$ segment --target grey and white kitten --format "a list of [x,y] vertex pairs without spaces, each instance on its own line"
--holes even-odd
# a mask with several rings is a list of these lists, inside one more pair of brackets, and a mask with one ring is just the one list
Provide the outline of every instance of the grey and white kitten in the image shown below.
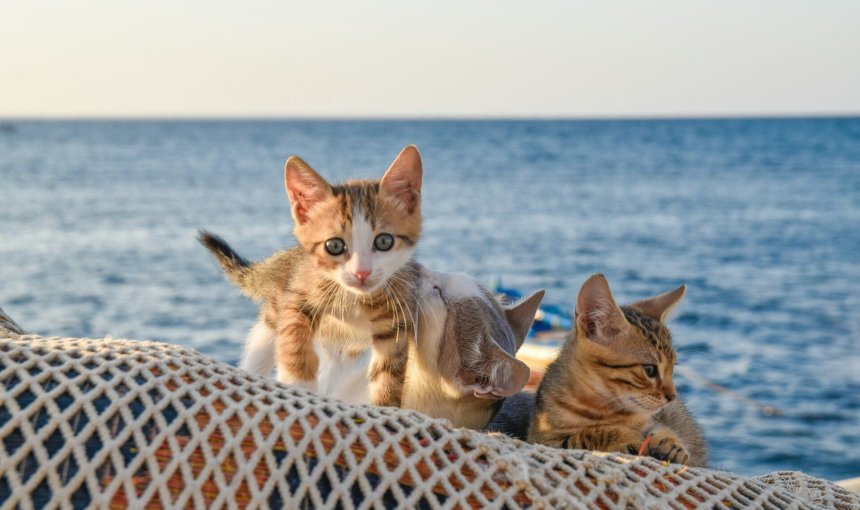
[[447,418],[455,426],[482,430],[499,408],[503,399],[519,392],[528,382],[530,371],[527,365],[514,356],[528,334],[544,292],[539,291],[513,305],[503,306],[473,278],[463,274],[446,274],[433,272],[424,268],[420,274],[418,340],[410,344],[403,398],[403,407],[417,410],[431,416]]

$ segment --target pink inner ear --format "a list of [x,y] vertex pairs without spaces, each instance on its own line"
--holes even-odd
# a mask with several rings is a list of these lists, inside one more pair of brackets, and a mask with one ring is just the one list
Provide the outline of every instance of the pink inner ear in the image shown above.
[[383,183],[382,189],[384,193],[393,198],[404,207],[407,213],[412,214],[419,204],[420,198],[420,194],[413,186],[413,184],[408,181],[393,179],[389,179]]
[[577,326],[582,333],[592,340],[600,342],[622,331],[627,327],[627,323],[611,292],[608,283],[602,274],[595,274],[584,282],[578,294],[575,313]]
[[296,164],[292,166],[288,163],[286,174],[286,186],[292,208],[294,219],[300,224],[306,223],[309,212],[317,205],[326,199],[331,194],[331,188],[322,178],[306,165]]
[[296,221],[302,224],[307,221],[309,212],[326,197],[314,190],[305,188],[300,190],[290,189],[290,199],[293,205],[293,210]]
[[410,145],[404,148],[386,172],[381,181],[380,186],[382,192],[387,194],[402,204],[408,213],[412,214],[419,204],[423,173],[420,155],[415,147]]

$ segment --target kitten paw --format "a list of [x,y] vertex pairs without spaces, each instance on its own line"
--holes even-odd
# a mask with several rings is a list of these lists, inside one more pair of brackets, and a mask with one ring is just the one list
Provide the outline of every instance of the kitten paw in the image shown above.
[[562,447],[571,448],[626,453],[636,455],[644,439],[641,432],[627,427],[608,427],[604,428],[595,428],[584,431],[562,440]]
[[317,380],[304,380],[293,377],[283,371],[279,370],[277,376],[278,382],[304,389],[314,393],[318,393],[318,387]]
[[689,455],[686,449],[678,437],[668,429],[664,428],[660,428],[653,432],[652,437],[647,449],[647,455],[671,463],[686,464],[689,459]]
[[608,436],[609,443],[604,449],[606,451],[625,453],[635,455],[638,453],[644,438],[640,431],[624,427],[618,427],[611,430]]

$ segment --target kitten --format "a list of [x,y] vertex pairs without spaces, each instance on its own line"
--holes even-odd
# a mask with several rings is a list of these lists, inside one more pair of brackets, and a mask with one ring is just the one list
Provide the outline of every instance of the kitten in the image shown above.
[[594,275],[582,285],[577,299],[574,330],[555,361],[549,366],[537,392],[528,437],[529,441],[555,446],[637,454],[647,435],[653,436],[647,446],[646,454],[661,460],[697,466],[705,466],[707,453],[703,435],[677,396],[672,377],[676,357],[665,321],[667,314],[684,296],[685,286],[626,307],[618,307],[603,275]]
[[503,399],[520,391],[528,381],[530,371],[526,364],[514,357],[526,337],[544,293],[540,291],[514,305],[502,307],[491,294],[473,279],[463,274],[444,274],[422,269],[417,341],[410,344],[402,406],[436,417],[447,418],[455,427],[484,428],[498,409]]
[[229,277],[251,297],[262,301],[259,320],[249,334],[241,367],[260,374],[268,374],[275,360],[278,380],[316,391],[319,359],[312,340],[335,345],[341,351],[358,355],[370,347],[372,351],[368,372],[371,401],[378,405],[399,406],[409,338],[414,335],[416,316],[415,298],[419,268],[412,258],[421,230],[420,197],[422,170],[420,155],[414,146],[406,146],[396,158],[380,181],[356,180],[332,186],[297,156],[292,156],[286,162],[285,181],[299,246],[276,255],[255,271],[222,240],[203,231],[200,240],[216,257]]
[[[529,378],[529,368],[514,356],[526,337],[543,294],[542,290],[512,306],[501,306],[486,289],[466,275],[436,273],[420,267],[416,306],[419,312],[415,341],[410,343],[401,407],[417,410],[434,417],[447,418],[454,426],[482,429],[498,409],[503,399],[521,390]],[[216,255],[228,275],[244,294],[260,302],[282,292],[295,270],[300,251],[295,248],[278,252],[264,261],[252,264],[244,260],[219,238],[204,232],[200,238]],[[360,374],[367,361],[362,352],[354,351],[345,355],[339,349],[323,344],[319,347],[323,364],[327,369],[319,381],[324,394],[352,403],[366,403],[363,390],[367,382]],[[261,361],[271,360],[273,339],[269,336],[268,347],[263,341],[259,350]],[[266,373],[273,367],[269,364],[257,372]]]

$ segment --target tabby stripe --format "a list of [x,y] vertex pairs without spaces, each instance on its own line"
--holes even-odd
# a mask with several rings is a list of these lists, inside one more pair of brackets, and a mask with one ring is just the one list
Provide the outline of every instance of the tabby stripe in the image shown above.
[[383,341],[393,339],[397,337],[399,332],[402,332],[405,336],[406,330],[406,324],[401,322],[395,326],[391,329],[382,333],[378,333],[373,335],[373,341]]
[[639,363],[620,365],[614,365],[601,360],[599,360],[598,363],[600,366],[613,369],[626,369],[641,366],[641,364]]
[[650,385],[642,385],[629,381],[625,379],[617,378],[609,378],[609,381],[619,383],[625,384],[637,389],[644,390],[650,387]]
[[401,352],[394,353],[378,363],[374,363],[369,369],[368,374],[369,381],[374,382],[384,374],[387,374],[396,379],[405,372],[406,362],[406,349]]
[[567,403],[566,407],[570,411],[575,414],[594,421],[599,421],[604,419],[605,415],[580,406],[578,406],[572,403]]
[[393,314],[391,310],[385,310],[371,317],[371,322],[375,322],[374,323],[383,319],[387,320],[391,320],[393,316]]
[[407,236],[397,234],[394,236],[410,246],[414,246],[417,242],[411,238]]

